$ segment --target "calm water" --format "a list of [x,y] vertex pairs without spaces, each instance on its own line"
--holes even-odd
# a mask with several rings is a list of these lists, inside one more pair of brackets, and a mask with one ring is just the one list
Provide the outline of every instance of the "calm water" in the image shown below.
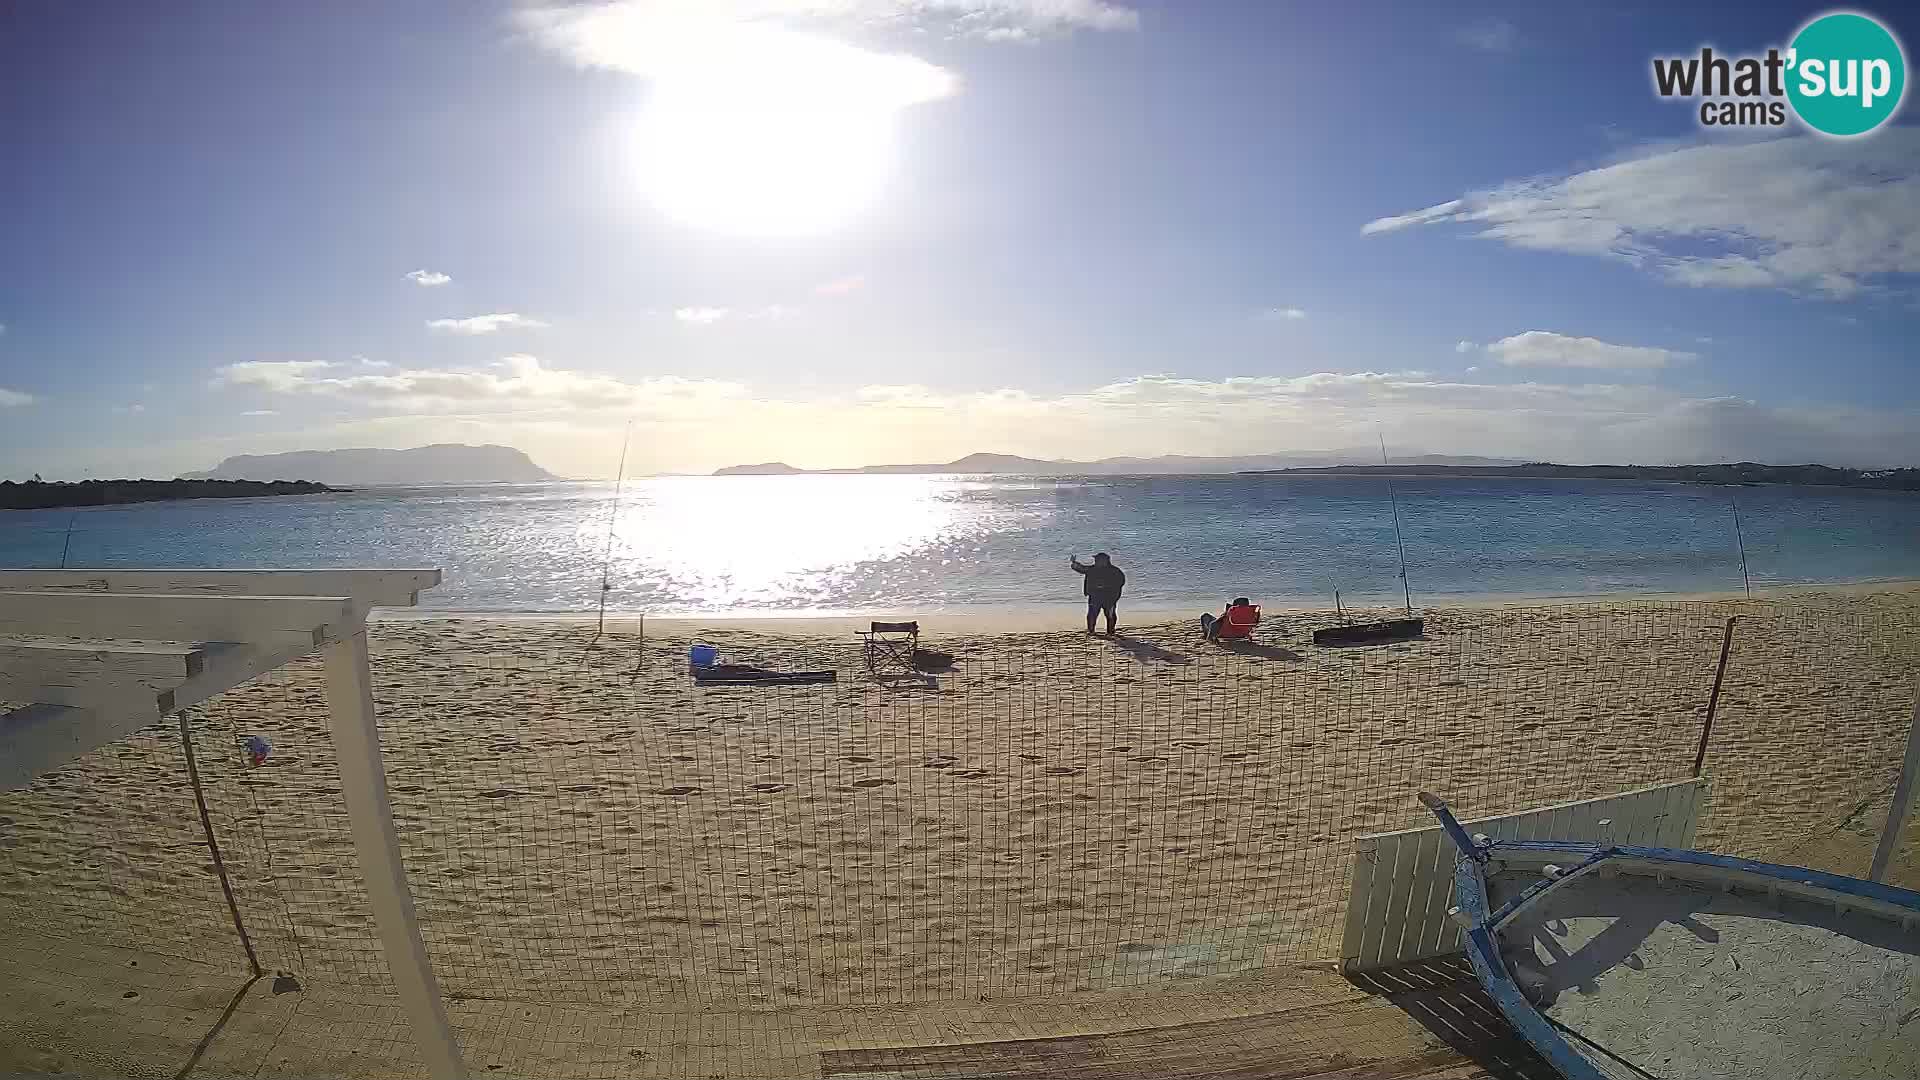
[[[1023,478],[821,476],[648,479],[628,483],[612,536],[611,607],[660,613],[867,611],[1075,602],[1079,583],[1065,566],[1068,554],[1108,550],[1131,576],[1126,599],[1136,605],[1214,604],[1238,591],[1272,602],[1345,596],[1399,599],[1392,511],[1381,479],[1277,477]],[[1427,479],[1396,482],[1415,604],[1467,594],[1738,590],[1742,578],[1728,498],[1737,496],[1755,585],[1920,576],[1920,498],[1904,494],[1785,488],[1723,488],[1612,482]],[[446,584],[423,597],[423,606],[457,610],[584,611],[595,605],[612,510],[611,484],[565,484],[368,490],[339,496],[177,502],[70,511],[0,511],[0,566],[56,567],[71,516],[70,566],[439,566]]]

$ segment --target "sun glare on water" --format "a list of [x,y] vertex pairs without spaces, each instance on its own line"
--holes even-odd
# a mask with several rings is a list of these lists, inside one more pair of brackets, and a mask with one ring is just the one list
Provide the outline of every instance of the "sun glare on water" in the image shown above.
[[[618,519],[613,557],[623,580],[637,586],[658,588],[669,598],[651,610],[828,610],[851,589],[885,587],[888,562],[927,557],[956,542],[980,540],[1006,525],[1005,515],[966,500],[965,485],[941,476],[800,476],[796,477],[655,477],[628,490],[628,506]],[[604,523],[583,517],[580,535],[597,544]]]
[[659,64],[640,126],[640,173],[646,194],[663,214],[688,226],[744,235],[800,235],[824,232],[844,223],[870,204],[885,184],[893,163],[893,128],[901,109],[952,93],[953,77],[942,69],[907,56],[875,53],[839,42],[768,26],[733,24],[674,35],[672,60]]

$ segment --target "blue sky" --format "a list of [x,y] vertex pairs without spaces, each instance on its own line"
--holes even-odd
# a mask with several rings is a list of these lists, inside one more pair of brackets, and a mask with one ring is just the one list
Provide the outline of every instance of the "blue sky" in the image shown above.
[[609,6],[126,4],[111,18],[77,4],[16,7],[0,40],[0,476],[169,475],[236,454],[319,447],[506,441],[566,475],[606,475],[630,417],[637,470],[697,470],[768,458],[824,466],[1002,451],[1047,456],[1254,452],[1366,445],[1378,428],[1399,448],[1581,460],[1808,460],[1920,465],[1920,386],[1909,343],[1920,339],[1920,131],[1904,113],[1871,137],[1840,142],[1789,129],[1738,138],[1702,131],[1690,106],[1653,97],[1651,55],[1781,45],[1822,5],[1481,6],[999,0],[662,0]]

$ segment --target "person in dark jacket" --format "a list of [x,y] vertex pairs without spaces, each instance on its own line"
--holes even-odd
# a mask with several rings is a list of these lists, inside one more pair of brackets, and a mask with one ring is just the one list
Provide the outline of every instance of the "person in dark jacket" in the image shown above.
[[1083,590],[1088,602],[1086,621],[1088,635],[1095,634],[1096,617],[1104,612],[1107,636],[1112,636],[1115,631],[1118,603],[1126,581],[1124,572],[1112,563],[1107,553],[1102,552],[1094,554],[1092,564],[1081,564],[1076,556],[1070,557],[1070,567],[1083,576]]

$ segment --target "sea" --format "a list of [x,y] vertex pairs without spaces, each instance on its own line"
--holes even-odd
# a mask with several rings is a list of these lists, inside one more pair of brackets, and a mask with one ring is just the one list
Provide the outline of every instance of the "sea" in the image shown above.
[[1373,603],[1401,603],[1404,587],[1416,608],[1466,598],[1721,591],[1782,584],[1920,578],[1920,495],[1834,488],[1475,478],[1399,478],[1277,475],[1093,477],[803,475],[657,478],[601,483],[372,488],[331,495],[166,502],[74,510],[0,511],[0,567],[440,567],[445,583],[422,597],[422,608],[466,612],[575,613],[595,610],[605,581],[609,611],[673,615],[807,615],[958,611],[1078,602],[1080,584],[1067,559],[1105,550],[1129,574],[1125,602],[1132,607],[1209,609],[1240,593],[1268,604]]

